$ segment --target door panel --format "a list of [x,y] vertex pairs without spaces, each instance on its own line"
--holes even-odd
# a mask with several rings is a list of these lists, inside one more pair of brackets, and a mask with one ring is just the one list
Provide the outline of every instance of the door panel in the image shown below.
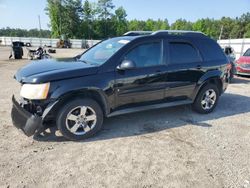
[[168,66],[168,77],[167,75],[168,88],[166,91],[166,98],[173,98],[186,99],[191,97],[196,86],[196,84],[199,79],[202,75],[200,69],[197,69],[197,63],[190,63],[186,64],[175,66],[172,65]]
[[168,88],[166,89],[166,93],[165,98],[173,100],[179,100],[191,98],[197,82],[202,75],[203,75],[202,70],[202,59],[198,51],[190,42],[177,40],[171,40],[173,41],[168,41],[169,51],[168,73],[167,76]]
[[116,86],[115,84],[116,96],[117,100],[116,101],[117,107],[120,106],[139,103],[154,101],[161,100],[164,98],[164,93],[166,86],[166,81],[167,77],[164,71],[159,71],[166,69],[166,66],[160,66],[158,67],[154,67],[142,68],[133,70],[129,70],[122,72],[120,71],[116,73]]
[[136,68],[131,70],[117,70],[115,74],[116,74],[116,82],[115,86],[116,96],[116,107],[120,107],[126,105],[151,102],[164,99],[164,91],[165,93],[167,75],[166,74],[166,65],[163,54],[163,41],[158,39],[159,40],[153,40],[137,44],[133,47],[126,53],[122,59],[126,59],[132,61],[136,64]]

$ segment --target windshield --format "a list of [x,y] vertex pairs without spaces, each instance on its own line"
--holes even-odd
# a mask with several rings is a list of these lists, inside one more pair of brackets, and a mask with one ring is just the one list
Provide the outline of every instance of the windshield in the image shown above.
[[248,49],[244,54],[243,56],[250,56],[250,49]]
[[113,55],[126,44],[130,42],[130,40],[129,39],[119,38],[112,38],[114,39],[109,39],[101,42],[89,50],[81,56],[79,60],[89,64],[101,65],[103,64]]

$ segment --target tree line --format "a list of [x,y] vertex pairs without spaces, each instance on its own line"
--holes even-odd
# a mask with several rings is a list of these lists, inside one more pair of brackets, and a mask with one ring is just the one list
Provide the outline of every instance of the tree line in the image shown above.
[[189,30],[200,31],[215,39],[221,39],[250,37],[250,13],[247,13],[235,18],[223,17],[217,20],[208,18],[196,20],[198,21],[192,22],[183,19],[179,19],[169,25],[168,18],[155,20],[151,19],[145,20],[136,20],[138,19],[128,20],[126,10],[122,7],[116,7],[111,0],[99,0],[96,2],[91,2],[87,0],[47,0],[47,6],[45,10],[50,19],[50,24],[49,24],[51,31],[44,30],[40,31],[35,29],[27,31],[25,30],[5,28],[7,29],[0,29],[0,35],[10,36],[36,36],[58,38],[63,35],[68,38],[89,39],[101,39],[110,37],[119,36],[128,31],[135,30],[149,31],[164,30]]
[[6,27],[8,28],[4,28],[0,29],[0,36],[4,36],[19,37],[35,37],[50,38],[51,36],[51,31],[49,30],[41,30],[41,31],[37,29],[29,29],[31,30],[23,29],[18,29],[12,28]]
[[242,16],[235,18],[224,17],[219,20],[205,18],[207,19],[200,19],[195,22],[191,22],[184,19],[179,19],[170,25],[167,19],[161,19],[155,20],[149,19],[145,21],[141,20],[127,20],[127,15],[126,10],[122,7],[116,8],[112,1],[113,0],[99,0],[96,2],[91,2],[88,0],[83,1],[81,0],[47,0],[48,4],[47,5],[46,11],[50,19],[51,33],[52,37],[58,37],[63,34],[70,38],[102,39],[104,38],[118,36],[123,34],[128,31],[135,30],[148,30],[150,31],[171,29],[176,30],[191,30],[200,31],[215,39],[222,38],[237,38],[250,37],[250,13],[243,14]]

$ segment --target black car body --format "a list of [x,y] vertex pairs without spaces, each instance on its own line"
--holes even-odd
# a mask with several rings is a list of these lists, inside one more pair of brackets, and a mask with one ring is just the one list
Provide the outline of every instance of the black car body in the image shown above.
[[[12,120],[15,126],[23,130],[26,135],[30,136],[40,132],[44,128],[48,127],[48,122],[53,122],[52,125],[57,125],[64,136],[72,140],[76,140],[88,137],[97,132],[97,129],[88,134],[84,134],[75,135],[69,132],[70,129],[74,129],[73,125],[79,123],[83,128],[79,128],[84,133],[84,126],[89,124],[83,119],[86,115],[80,116],[82,110],[81,106],[70,114],[64,114],[65,110],[69,110],[81,102],[89,104],[84,107],[84,113],[92,114],[95,120],[90,120],[100,127],[98,121],[102,124],[102,117],[108,117],[142,110],[187,104],[192,104],[197,111],[203,113],[210,113],[217,104],[217,98],[226,90],[228,83],[230,69],[229,62],[222,50],[216,42],[203,34],[198,32],[164,31],[159,31],[154,33],[148,33],[130,32],[123,36],[103,41],[88,50],[81,55],[74,58],[61,61],[53,60],[43,60],[38,63],[32,63],[25,66],[16,73],[15,79],[27,88],[46,83],[43,87],[48,90],[44,99],[38,99],[30,97],[26,98],[22,96],[21,102],[17,102],[13,96]],[[61,126],[65,121],[65,117],[74,117],[74,123],[66,118],[67,129]],[[209,102],[209,95],[213,96],[214,101],[210,100],[211,108],[208,110]],[[27,91],[24,95],[30,95]],[[200,98],[201,102],[195,102]],[[96,129],[89,126],[88,129]],[[208,93],[203,95],[204,91]]]

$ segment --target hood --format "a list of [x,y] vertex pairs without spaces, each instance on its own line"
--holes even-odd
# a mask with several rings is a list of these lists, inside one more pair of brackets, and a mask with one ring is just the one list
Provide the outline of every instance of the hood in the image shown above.
[[98,67],[96,66],[84,63],[85,62],[75,61],[74,59],[60,60],[48,59],[50,60],[43,60],[31,62],[31,63],[18,70],[14,77],[18,81],[22,83],[42,83],[59,80],[63,79],[67,79],[89,75],[97,73]]
[[250,56],[243,56],[239,58],[237,62],[238,63],[250,63]]

